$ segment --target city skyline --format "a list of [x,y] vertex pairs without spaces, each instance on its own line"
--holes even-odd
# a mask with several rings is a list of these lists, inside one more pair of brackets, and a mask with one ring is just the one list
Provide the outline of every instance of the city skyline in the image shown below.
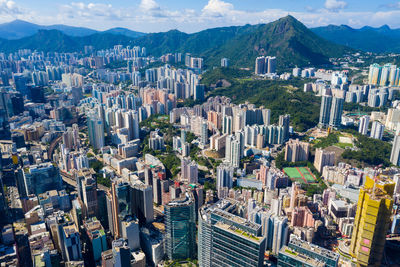
[[142,32],[157,32],[175,29],[189,33],[195,32],[210,28],[228,26],[251,24],[267,23],[288,15],[292,15],[309,27],[325,26],[330,24],[337,25],[345,24],[355,28],[366,26],[379,27],[383,25],[388,25],[392,28],[400,28],[400,22],[396,19],[400,14],[400,1],[384,0],[377,3],[372,1],[350,0],[327,0],[299,1],[285,0],[278,3],[271,1],[262,1],[250,0],[245,3],[235,0],[182,1],[178,0],[169,1],[161,0],[135,0],[128,4],[122,1],[107,1],[99,0],[94,2],[90,1],[57,1],[41,0],[33,2],[25,0],[0,0],[0,23],[4,23],[19,19],[42,25],[64,24],[73,26],[86,27],[98,30],[104,30],[116,27],[123,27]]

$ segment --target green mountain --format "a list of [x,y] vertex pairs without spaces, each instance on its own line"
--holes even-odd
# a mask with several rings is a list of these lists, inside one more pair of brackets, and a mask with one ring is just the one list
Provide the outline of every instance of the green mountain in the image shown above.
[[400,29],[392,29],[387,25],[377,28],[366,26],[359,29],[355,29],[345,25],[335,26],[337,25],[327,25],[329,26],[313,28],[311,30],[318,35],[333,42],[351,47],[363,51],[379,53],[387,53],[389,52],[400,53]]
[[300,22],[290,15],[271,23],[266,24],[250,25],[209,29],[197,33],[189,34],[183,33],[175,30],[164,33],[155,33],[140,37],[134,40],[134,44],[145,46],[150,53],[156,55],[160,55],[169,52],[190,52],[196,55],[205,57],[207,65],[218,66],[221,58],[226,57],[230,59],[232,64],[236,66],[247,67],[253,67],[255,58],[260,55],[267,55],[276,56],[278,60],[278,67],[284,67],[316,65],[322,65],[329,64],[329,57],[337,57],[352,51],[352,49],[332,43],[316,35]]
[[290,15],[274,22],[263,25],[256,25],[256,27],[252,32],[243,34],[236,37],[228,43],[220,47],[211,54],[215,58],[220,57],[226,57],[232,60],[236,66],[242,66],[244,65],[253,67],[255,58],[260,55],[268,55],[277,57],[278,67],[282,68],[298,66],[317,66],[329,64],[329,57],[340,57],[347,53],[352,52],[352,50],[346,47],[332,43],[318,36],[312,32],[303,24]]
[[329,64],[329,57],[337,57],[353,51],[352,49],[330,42],[318,36],[297,20],[290,15],[271,23],[265,24],[224,27],[209,29],[195,33],[189,34],[174,30],[158,33],[144,34],[135,32],[122,28],[118,28],[83,36],[72,36],[56,30],[40,30],[34,35],[15,40],[0,39],[0,51],[11,52],[24,48],[29,48],[44,51],[70,52],[83,50],[84,45],[93,45],[96,49],[109,48],[116,44],[145,46],[150,54],[157,56],[170,52],[189,52],[196,56],[204,57],[208,66],[219,66],[221,58],[226,57],[230,59],[232,65],[236,66],[253,68],[255,57],[262,55],[276,56],[278,60],[278,68],[282,69],[296,66],[319,66]]
[[102,32],[103,33],[108,33],[118,35],[123,35],[128,37],[135,38],[140,37],[146,35],[145,33],[134,31],[124,28],[116,27],[118,28],[112,28]]

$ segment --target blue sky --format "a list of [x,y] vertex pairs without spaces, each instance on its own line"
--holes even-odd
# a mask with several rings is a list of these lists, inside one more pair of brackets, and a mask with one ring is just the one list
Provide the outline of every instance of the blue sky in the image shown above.
[[156,32],[177,29],[187,32],[193,32],[212,27],[236,25],[266,23],[277,19],[288,14],[292,15],[308,26],[313,27],[331,24],[346,24],[356,28],[367,25],[376,26],[387,24],[393,28],[400,28],[400,0],[278,0],[142,0],[94,0],[90,1],[70,0],[0,0],[0,22],[6,22],[15,19],[21,19],[36,23],[47,25],[52,24],[66,24],[76,26],[82,26],[102,30],[114,27],[124,27],[143,32]]

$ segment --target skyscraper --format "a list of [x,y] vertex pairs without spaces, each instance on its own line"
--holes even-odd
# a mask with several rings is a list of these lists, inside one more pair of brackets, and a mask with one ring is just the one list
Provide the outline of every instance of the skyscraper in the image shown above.
[[28,168],[24,168],[23,172],[24,184],[26,192],[26,195],[34,194],[36,195],[52,190],[62,190],[62,182],[58,167],[57,167],[51,163],[43,163],[38,165],[32,165]]
[[279,252],[278,261],[278,266],[281,267],[292,266],[315,267],[320,267],[324,266],[329,267],[337,267],[339,263],[339,254],[316,245],[302,240],[298,238],[294,235],[292,235],[288,245],[281,248]]
[[199,258],[199,267],[222,266],[263,266],[266,240],[261,234],[261,225],[254,223],[234,214],[238,208],[236,201],[231,199],[224,199],[211,206],[203,206],[199,212],[198,252]]
[[292,139],[286,143],[285,154],[285,160],[291,162],[306,161],[308,160],[310,144],[306,142],[302,142],[297,139],[296,140]]
[[289,133],[290,119],[290,115],[286,114],[287,115],[280,115],[279,118],[279,126],[283,127],[283,137],[284,141],[287,141],[289,138]]
[[369,122],[370,118],[369,116],[365,115],[360,118],[359,125],[359,130],[358,130],[360,134],[365,135],[367,135],[368,131]]
[[374,121],[372,124],[370,136],[372,138],[382,140],[383,135],[385,126],[379,122],[378,121]]
[[335,162],[335,152],[331,151],[332,152],[328,151],[318,148],[317,148],[315,153],[315,157],[314,164],[315,168],[321,173],[324,166],[333,166]]
[[113,181],[111,190],[112,194],[112,225],[110,225],[110,228],[113,228],[113,233],[115,237],[122,237],[121,221],[127,216],[132,216],[131,192],[131,188],[129,183],[121,181]]
[[332,96],[327,95],[323,95],[321,99],[321,104],[319,122],[320,126],[327,126],[329,123],[330,113],[332,102]]
[[172,260],[177,259],[195,258],[196,254],[196,226],[195,203],[193,195],[190,193],[186,193],[184,197],[172,201],[165,205],[165,219],[166,241],[166,251],[168,258]]
[[339,97],[333,97],[332,99],[332,103],[331,108],[329,122],[329,126],[336,128],[341,127],[343,109],[344,101],[344,99]]
[[391,163],[395,165],[400,166],[400,135],[395,135],[392,147],[391,155],[390,159]]
[[350,254],[357,259],[357,263],[361,266],[380,266],[385,244],[387,231],[390,225],[390,217],[392,212],[393,200],[392,196],[395,185],[391,180],[378,177],[374,179],[367,177],[364,187],[360,189],[358,202],[350,248]]
[[94,115],[90,115],[87,119],[88,125],[88,131],[90,144],[92,145],[94,149],[101,149],[104,145],[104,127],[103,122],[98,116]]

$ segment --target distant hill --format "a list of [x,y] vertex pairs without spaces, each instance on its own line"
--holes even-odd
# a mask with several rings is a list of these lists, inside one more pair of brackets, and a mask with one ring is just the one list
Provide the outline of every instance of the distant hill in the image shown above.
[[366,26],[359,29],[355,29],[346,25],[334,26],[336,25],[328,25],[328,26],[313,28],[311,30],[318,35],[335,43],[344,45],[367,52],[384,53],[393,52],[400,53],[400,29],[392,29],[387,25],[377,28]]
[[197,33],[189,34],[174,30],[163,33],[158,33],[148,34],[133,40],[135,44],[145,46],[149,52],[155,55],[160,55],[167,52],[190,52],[196,55],[206,57],[206,62],[210,65],[219,65],[219,60],[224,57],[228,57],[233,65],[244,67],[254,67],[254,61],[257,56],[262,55],[266,55],[277,56],[279,67],[319,65],[329,64],[329,58],[340,56],[353,50],[341,45],[335,44],[320,37],[311,31],[300,22],[290,15],[271,23],[265,24],[239,26],[208,29]]
[[135,38],[140,37],[146,35],[145,33],[134,31],[124,28],[116,27],[118,28],[112,28],[108,30],[101,32],[103,33],[107,33],[119,35],[123,35],[128,37]]
[[[39,30],[57,30],[67,35],[75,37],[81,37],[90,35],[101,32],[89,28],[81,27],[77,27],[59,24],[46,26],[32,23],[21,20],[16,20],[6,23],[0,24],[0,38],[11,40],[18,39],[31,36],[39,32]],[[124,35],[128,37],[134,38],[145,35],[145,33],[137,32],[128,29],[122,28],[114,28],[104,31],[104,33],[107,33],[119,35]]]
[[47,52],[71,52],[82,51],[85,45],[93,45],[97,49],[102,49],[109,48],[117,44],[128,45],[132,45],[132,38],[122,35],[116,35],[109,33],[96,33],[91,35],[79,37],[67,35],[57,30],[39,30],[36,34],[16,40],[10,40],[0,39],[0,51],[8,53],[16,51],[20,49],[29,49]]

